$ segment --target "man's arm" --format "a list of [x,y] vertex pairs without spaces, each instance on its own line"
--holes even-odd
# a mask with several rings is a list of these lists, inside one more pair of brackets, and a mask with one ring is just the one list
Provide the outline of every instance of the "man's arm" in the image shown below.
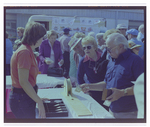
[[127,96],[134,95],[133,87],[135,86],[130,86],[132,87],[129,87],[125,89],[120,89],[112,88],[112,94],[108,97],[106,99],[112,102],[117,100],[122,97]]

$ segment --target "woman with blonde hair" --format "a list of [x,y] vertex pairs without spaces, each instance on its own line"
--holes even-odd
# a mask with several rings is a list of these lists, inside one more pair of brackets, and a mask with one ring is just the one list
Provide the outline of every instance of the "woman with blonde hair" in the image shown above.
[[50,30],[47,35],[47,38],[49,39],[44,40],[40,46],[39,49],[39,59],[40,57],[39,65],[39,69],[42,74],[47,74],[48,67],[53,67],[58,68],[62,65],[63,65],[64,62],[60,43],[58,40],[56,40],[58,37],[58,33],[53,30]]
[[[98,46],[96,40],[91,36],[86,36],[86,37],[82,39],[82,46],[85,53],[85,55],[81,60],[79,63],[78,72],[77,74],[78,84],[84,84],[85,82],[84,78],[84,74],[86,74],[87,78],[87,79],[89,82],[90,83],[96,83],[104,80],[105,75],[106,71],[107,63],[108,65],[108,60],[106,60],[102,59],[101,54],[102,53],[98,51]],[[100,91],[90,91],[89,93],[96,101],[102,105],[108,110],[108,108],[103,105],[103,101],[101,100],[102,94],[102,92]]]
[[20,40],[22,39],[24,31],[24,28],[22,27],[18,27],[17,30],[18,38],[19,36]]
[[24,28],[22,27],[18,27],[17,30],[17,34],[19,38],[20,39],[15,40],[14,47],[13,45],[13,50],[17,50],[21,45],[21,39],[23,38]]

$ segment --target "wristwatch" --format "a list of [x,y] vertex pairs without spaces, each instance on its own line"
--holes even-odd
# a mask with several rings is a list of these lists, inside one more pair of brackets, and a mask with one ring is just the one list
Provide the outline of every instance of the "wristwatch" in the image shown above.
[[127,89],[124,89],[124,96],[127,96],[128,94]]

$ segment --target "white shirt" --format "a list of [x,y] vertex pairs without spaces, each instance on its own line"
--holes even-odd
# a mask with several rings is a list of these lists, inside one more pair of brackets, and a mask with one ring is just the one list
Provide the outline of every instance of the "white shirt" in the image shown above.
[[54,53],[53,49],[50,42],[49,43],[49,44],[51,48],[51,52],[50,59],[54,62],[50,64],[49,67],[54,67],[55,60]]
[[137,38],[137,40],[142,41],[142,40],[144,37],[144,35],[140,32],[139,31]]
[[142,73],[137,79],[134,86],[134,93],[137,106],[138,110],[138,113],[137,118],[144,118],[144,73]]

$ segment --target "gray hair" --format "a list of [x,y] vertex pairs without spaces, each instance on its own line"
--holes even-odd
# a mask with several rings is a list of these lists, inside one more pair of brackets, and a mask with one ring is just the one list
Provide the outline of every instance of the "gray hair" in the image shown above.
[[95,38],[95,33],[94,32],[90,32],[89,31],[88,36],[91,36]]
[[130,46],[128,46],[128,42],[126,38],[124,37],[125,36],[119,33],[113,33],[107,36],[109,37],[106,39],[106,42],[111,41],[116,45],[123,44],[124,45],[124,49],[126,49]]
[[139,33],[143,27],[144,29],[144,24],[141,24],[138,29]]
[[104,39],[103,38],[104,33],[98,33],[97,35],[96,33],[96,38],[98,39],[102,39],[100,38]]

